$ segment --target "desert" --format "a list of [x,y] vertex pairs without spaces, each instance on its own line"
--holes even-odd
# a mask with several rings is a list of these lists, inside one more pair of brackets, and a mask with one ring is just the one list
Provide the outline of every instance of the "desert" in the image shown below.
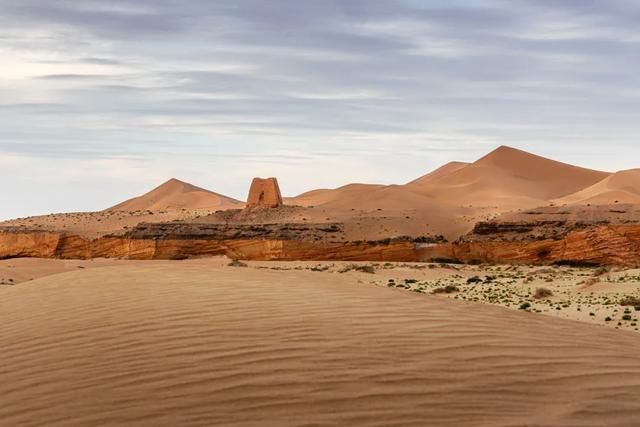
[[[640,369],[634,346],[640,346],[640,208],[631,197],[610,197],[618,191],[633,195],[633,171],[610,174],[563,164],[502,146],[474,163],[452,162],[405,185],[353,185],[283,198],[276,178],[254,179],[245,203],[173,178],[146,194],[99,212],[56,214],[11,220],[0,223],[0,299],[4,361],[0,391],[6,398],[0,417],[5,425],[253,425],[366,425],[494,425],[636,425]],[[523,169],[536,171],[529,176],[516,172]]]
[[[581,306],[597,312],[597,326],[583,322],[430,294],[426,295],[399,288],[404,279],[448,281],[452,274],[447,268],[415,269],[424,265],[374,267],[374,273],[349,269],[349,264],[253,263],[231,267],[225,258],[178,261],[131,261],[56,274],[1,288],[3,339],[2,392],[6,402],[0,410],[0,418],[9,425],[111,425],[261,425],[265,421],[279,425],[595,425],[633,425],[637,423],[637,393],[640,381],[636,335],[630,325],[619,329],[598,325],[612,308]],[[592,289],[599,295],[608,295],[614,285]],[[561,280],[575,281],[576,273],[564,272]],[[626,283],[624,291],[637,292],[638,284]],[[456,273],[466,277],[478,272],[465,268]],[[554,290],[576,288],[573,284],[560,283]],[[387,278],[395,278],[396,288],[387,288]],[[553,300],[568,301],[564,291]],[[32,314],[24,316],[25,305]]]
[[0,0],[0,427],[640,427],[640,143],[640,1],[370,0],[162,0]]

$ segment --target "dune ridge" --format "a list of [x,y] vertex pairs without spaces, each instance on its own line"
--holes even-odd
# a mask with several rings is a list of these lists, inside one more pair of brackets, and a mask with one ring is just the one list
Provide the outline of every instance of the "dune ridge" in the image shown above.
[[290,199],[291,203],[304,205],[313,204],[339,209],[351,208],[368,210],[376,207],[393,210],[404,210],[418,207],[445,216],[453,216],[451,209],[472,205],[477,206],[491,206],[495,212],[538,206],[551,200],[568,195],[595,184],[609,176],[610,173],[578,167],[549,159],[507,146],[501,146],[473,163],[451,162],[415,180],[403,185],[376,185],[356,184],[348,185],[332,190],[319,190],[305,193]]
[[557,200],[556,204],[606,204],[621,203],[640,204],[640,169],[633,169],[616,172],[595,184],[563,198]]
[[0,366],[0,420],[7,425],[73,426],[78,425],[224,425],[228,426],[301,425],[422,426],[426,425],[505,426],[533,425],[630,426],[640,423],[640,343],[629,333],[498,308],[466,303],[358,284],[358,274],[344,274],[331,281],[314,272],[284,272],[213,266],[210,259],[180,263],[160,262],[65,273],[0,290],[0,318],[3,346],[3,362]]
[[193,185],[174,178],[172,178],[149,192],[142,195],[125,201],[107,209],[109,211],[165,210],[188,209],[225,209],[242,207],[242,202],[231,198]]

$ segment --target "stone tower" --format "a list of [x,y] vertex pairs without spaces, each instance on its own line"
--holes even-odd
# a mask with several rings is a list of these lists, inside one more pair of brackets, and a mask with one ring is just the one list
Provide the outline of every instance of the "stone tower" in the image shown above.
[[282,206],[283,202],[277,179],[273,177],[264,179],[262,178],[254,178],[251,185],[246,205],[246,208],[255,208],[259,207],[268,208],[274,208]]

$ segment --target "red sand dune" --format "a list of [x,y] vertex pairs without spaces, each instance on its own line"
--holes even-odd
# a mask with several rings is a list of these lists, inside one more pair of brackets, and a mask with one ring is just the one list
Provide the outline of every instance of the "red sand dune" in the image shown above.
[[608,204],[617,203],[640,204],[640,168],[616,172],[601,181],[591,186],[570,195],[557,200],[558,204],[566,203],[567,204]]
[[574,166],[548,159],[513,148],[502,146],[473,163],[452,162],[403,186],[392,186],[353,184],[331,190],[318,190],[302,194],[289,200],[292,204],[309,205],[325,205],[338,208],[370,209],[377,207],[386,209],[399,210],[408,208],[437,209],[446,209],[446,205],[459,207],[472,205],[497,207],[503,210],[530,207],[548,203],[552,199],[568,195],[592,185],[607,177],[608,173]]
[[219,210],[242,207],[242,202],[220,194],[204,189],[182,181],[172,178],[158,187],[145,194],[131,199],[109,208],[108,210],[133,211],[142,210],[164,210],[187,209],[202,209]]
[[520,208],[544,204],[552,199],[569,194],[594,184],[608,176],[608,173],[578,167],[548,159],[516,149],[504,146],[497,149],[473,163],[446,174],[435,174],[409,184],[406,187],[414,191],[422,193],[440,201],[458,205],[495,205],[508,208]]

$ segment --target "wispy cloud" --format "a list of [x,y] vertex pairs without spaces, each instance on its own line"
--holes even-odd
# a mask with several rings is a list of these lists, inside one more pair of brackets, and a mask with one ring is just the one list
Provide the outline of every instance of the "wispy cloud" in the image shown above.
[[[398,0],[280,0],[188,1],[150,0],[78,1],[0,0],[0,56],[0,155],[29,159],[23,173],[5,167],[0,176],[26,191],[32,178],[52,169],[72,172],[50,174],[49,183],[65,187],[62,203],[88,199],[82,178],[99,186],[112,199],[128,196],[131,191],[153,186],[159,178],[175,175],[241,199],[247,182],[253,174],[283,175],[282,186],[290,195],[310,188],[336,186],[351,181],[404,182],[449,159],[472,160],[494,145],[507,144],[592,167],[614,169],[638,166],[637,117],[640,108],[639,3],[627,1],[513,0]],[[0,216],[49,210],[45,202],[27,205],[14,195]],[[332,164],[330,174],[320,172],[325,164]]]

